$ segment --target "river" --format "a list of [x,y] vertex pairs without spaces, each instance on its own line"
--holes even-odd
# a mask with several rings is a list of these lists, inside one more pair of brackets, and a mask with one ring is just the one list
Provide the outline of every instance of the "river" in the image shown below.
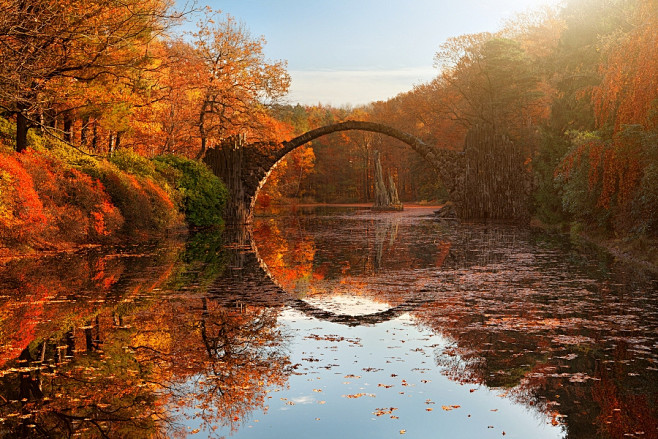
[[440,222],[432,217],[432,208],[409,208],[402,212],[375,213],[363,208],[308,207],[257,218],[251,230],[228,230],[132,246],[82,250],[38,258],[4,261],[0,269],[0,437],[78,437],[393,438],[658,438],[658,280],[649,274],[617,262],[608,255],[535,230],[509,224]]

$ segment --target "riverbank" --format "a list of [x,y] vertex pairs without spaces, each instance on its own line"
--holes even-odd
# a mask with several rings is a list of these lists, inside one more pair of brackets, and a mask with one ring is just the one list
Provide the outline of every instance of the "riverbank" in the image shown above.
[[624,263],[639,267],[652,273],[658,274],[658,240],[645,238],[637,239],[623,239],[606,237],[586,232],[581,232],[578,237],[589,244],[597,247],[606,251]]
[[625,264],[637,267],[658,275],[658,240],[644,237],[638,238],[616,238],[608,236],[605,234],[590,230],[584,230],[582,226],[574,225],[570,227],[566,225],[548,225],[533,217],[530,223],[531,227],[568,237],[574,242],[585,244],[606,252],[611,255],[616,259]]
[[155,238],[185,232],[189,226],[196,227],[218,226],[222,224],[222,212],[228,195],[223,183],[203,164],[181,156],[167,155],[148,158],[127,149],[118,150],[108,157],[79,152],[56,140],[47,140],[37,137],[32,147],[21,153],[15,152],[10,143],[0,140],[0,258],[4,259],[48,252],[69,251],[83,247],[145,241]]

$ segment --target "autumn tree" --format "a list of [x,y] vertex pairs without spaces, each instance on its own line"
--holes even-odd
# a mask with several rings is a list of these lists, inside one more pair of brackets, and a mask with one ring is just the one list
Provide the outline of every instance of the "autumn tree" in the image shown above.
[[517,41],[486,33],[450,38],[435,56],[436,65],[442,69],[441,80],[446,90],[455,99],[450,103],[452,113],[467,126],[479,124],[507,134],[517,134],[522,126],[532,122],[530,115],[534,104],[539,95],[537,90],[538,78],[534,70],[530,59]]
[[607,32],[596,36],[597,63],[589,69],[596,81],[582,95],[583,105],[589,105],[592,125],[588,131],[572,132],[570,146],[555,174],[564,190],[561,198],[567,209],[580,221],[624,234],[630,230],[654,236],[658,228],[658,213],[655,208],[658,197],[658,161],[656,112],[658,99],[656,76],[658,72],[656,45],[658,34],[656,30],[658,8],[654,1],[617,2],[618,9],[608,10]]
[[133,67],[143,62],[146,55],[141,49],[165,30],[175,17],[169,12],[173,2],[169,0],[94,0],[90,1],[72,0],[1,0],[0,6],[0,55],[3,60],[0,70],[0,103],[5,113],[16,117],[16,150],[21,151],[27,147],[27,130],[34,126],[44,126],[43,119],[50,111],[57,111],[52,104],[57,98],[56,82],[85,83],[112,78],[121,77],[125,68]]
[[283,61],[270,62],[266,60],[263,52],[264,38],[253,38],[244,25],[229,17],[217,24],[209,18],[199,24],[198,29],[194,36],[194,48],[203,70],[199,75],[198,89],[201,96],[198,111],[198,127],[201,144],[199,156],[204,156],[209,141],[216,141],[235,134],[250,133],[253,137],[259,129],[263,128],[268,118],[265,110],[270,105],[276,102],[287,93],[290,81]]
[[153,68],[146,72],[141,84],[147,87],[146,93],[141,93],[142,99],[134,105],[130,121],[131,137],[126,145],[147,155],[167,154],[174,153],[193,157],[198,147],[198,117],[200,78],[204,67],[196,55],[194,47],[182,38],[169,38],[151,46],[151,52],[154,56]]
[[600,127],[611,124],[616,132],[626,124],[639,124],[646,128],[653,129],[658,128],[658,2],[647,0],[641,0],[629,13],[630,29],[626,32],[616,32],[602,40],[602,47],[605,60],[599,64],[599,73],[602,77],[600,82],[593,90],[593,100],[596,119]]

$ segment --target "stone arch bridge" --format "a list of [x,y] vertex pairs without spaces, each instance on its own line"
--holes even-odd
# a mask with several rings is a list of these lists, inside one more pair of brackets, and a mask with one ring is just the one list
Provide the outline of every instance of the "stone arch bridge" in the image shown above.
[[283,143],[264,143],[246,144],[242,136],[230,138],[217,147],[208,149],[203,161],[221,178],[228,188],[230,197],[225,214],[227,222],[237,224],[249,224],[252,219],[255,202],[258,192],[277,163],[290,152],[318,138],[334,132],[358,130],[383,134],[405,143],[425,159],[437,172],[461,218],[523,219],[527,217],[526,199],[530,191],[530,178],[523,166],[523,158],[507,138],[476,128],[469,131],[463,151],[458,151],[435,148],[417,137],[389,126],[378,123],[361,121],[347,121],[317,128]]

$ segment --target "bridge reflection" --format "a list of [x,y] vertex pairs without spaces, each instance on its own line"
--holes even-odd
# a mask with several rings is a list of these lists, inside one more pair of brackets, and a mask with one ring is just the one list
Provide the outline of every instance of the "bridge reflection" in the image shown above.
[[[305,315],[316,319],[349,326],[374,325],[396,318],[431,302],[424,293],[429,293],[430,290],[420,289],[415,297],[394,305],[387,305],[387,309],[367,314],[352,314],[335,312],[315,305],[297,296],[300,291],[288,291],[270,270],[264,259],[260,255],[250,227],[231,227],[226,230],[226,235],[231,244],[231,257],[227,267],[226,275],[219,279],[208,291],[212,298],[223,306],[232,307],[241,307],[247,304],[268,307],[289,307],[297,310]],[[378,232],[375,263],[377,269],[381,263],[384,241],[395,240],[395,234],[384,234]],[[389,225],[385,223],[385,228],[390,229]]]

